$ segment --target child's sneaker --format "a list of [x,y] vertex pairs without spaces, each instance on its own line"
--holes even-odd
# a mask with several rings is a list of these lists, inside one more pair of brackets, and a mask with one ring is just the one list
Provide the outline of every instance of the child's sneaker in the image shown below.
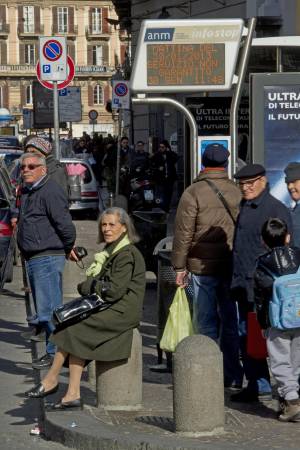
[[300,420],[300,400],[298,399],[294,399],[296,400],[285,401],[285,405],[283,410],[281,414],[280,414],[278,418],[280,421],[287,422],[299,422]]

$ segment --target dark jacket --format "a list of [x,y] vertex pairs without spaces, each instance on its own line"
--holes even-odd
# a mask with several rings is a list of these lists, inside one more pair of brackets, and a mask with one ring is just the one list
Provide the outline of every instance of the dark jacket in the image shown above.
[[231,276],[232,260],[232,247],[234,231],[234,223],[216,194],[204,180],[205,178],[210,179],[223,194],[233,215],[237,217],[241,195],[239,190],[233,181],[229,180],[227,173],[216,169],[201,173],[195,182],[184,191],[177,208],[172,256],[172,264],[175,270],[181,270],[186,269],[193,273],[197,274],[217,276],[223,274]]
[[291,212],[293,227],[293,239],[294,245],[300,248],[300,204],[297,204],[292,210],[291,208]]
[[276,277],[296,273],[300,264],[300,249],[295,247],[284,246],[282,247],[276,247],[269,252],[259,257],[254,277],[254,296],[258,320],[263,330],[270,326],[268,310],[269,306],[269,302],[272,296],[272,290],[274,279],[270,273],[271,272]]
[[68,199],[69,197],[69,193],[68,178],[67,173],[64,166],[51,154],[46,158],[47,173],[50,179],[51,179],[57,183],[62,189],[67,197]]
[[178,157],[176,153],[172,150],[168,150],[163,152],[158,151],[150,158],[150,162],[153,173],[153,178],[157,183],[174,182],[177,178],[176,164]]
[[22,189],[21,201],[18,225],[18,232],[17,239],[19,247],[25,259],[44,254],[68,254],[71,250],[75,241],[76,233],[68,207],[68,202],[61,188],[52,180],[47,175],[37,186],[30,189],[25,186]]
[[236,227],[233,248],[233,266],[232,289],[242,289],[244,293],[244,297],[248,301],[253,302],[253,277],[258,257],[265,253],[266,249],[261,238],[261,232],[263,224],[271,217],[276,217],[284,220],[287,224],[289,233],[292,235],[292,224],[290,212],[285,205],[271,195],[267,188],[255,199],[250,201],[242,200]]
[[[142,311],[145,288],[145,265],[142,255],[135,246],[130,244],[124,247],[108,258],[99,275],[89,278],[78,286],[79,292],[83,295],[96,292],[113,305],[104,311],[94,314],[81,322],[65,329],[54,335],[51,340],[62,349],[71,354],[87,360],[112,361],[130,357],[132,338],[132,330],[138,326],[142,317]],[[111,253],[117,242],[107,245],[106,250]]]

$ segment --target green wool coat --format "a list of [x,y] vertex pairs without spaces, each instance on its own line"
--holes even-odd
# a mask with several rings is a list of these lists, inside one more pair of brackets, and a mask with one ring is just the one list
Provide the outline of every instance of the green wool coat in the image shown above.
[[145,265],[143,257],[137,248],[131,244],[124,247],[113,255],[110,253],[117,244],[119,240],[105,247],[110,254],[101,271],[96,277],[90,277],[78,286],[79,294],[85,295],[97,292],[103,299],[113,303],[109,309],[93,314],[84,320],[52,335],[50,340],[64,351],[80,358],[88,360],[109,361],[119,360],[128,358],[131,352],[133,329],[139,325],[142,315],[143,302],[145,291]]

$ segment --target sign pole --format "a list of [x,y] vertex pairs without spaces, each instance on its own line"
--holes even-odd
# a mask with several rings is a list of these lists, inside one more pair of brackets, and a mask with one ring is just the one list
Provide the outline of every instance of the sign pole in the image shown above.
[[59,136],[59,111],[58,98],[58,94],[57,81],[53,81],[53,95],[54,115],[54,133],[55,151],[55,155],[56,159],[60,160]]

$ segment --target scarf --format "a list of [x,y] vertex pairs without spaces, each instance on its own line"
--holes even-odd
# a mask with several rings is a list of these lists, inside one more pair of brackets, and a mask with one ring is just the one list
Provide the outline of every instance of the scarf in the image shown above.
[[130,244],[127,233],[117,245],[116,245],[111,254],[106,250],[105,249],[102,251],[94,255],[94,261],[91,265],[86,271],[86,275],[94,277],[100,273],[102,269],[104,264],[109,257],[126,246]]

